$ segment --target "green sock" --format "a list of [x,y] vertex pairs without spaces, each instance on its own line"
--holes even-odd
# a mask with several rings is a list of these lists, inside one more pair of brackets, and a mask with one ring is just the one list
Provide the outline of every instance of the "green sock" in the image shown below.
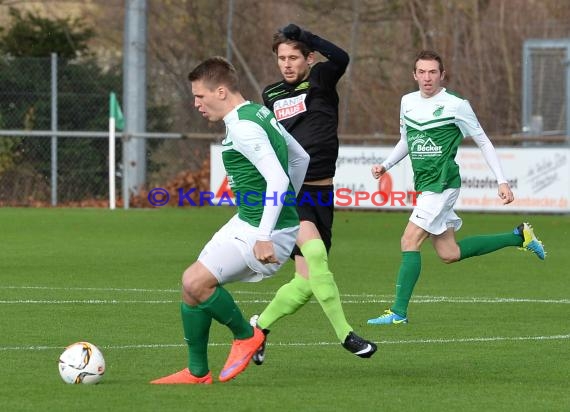
[[181,313],[185,340],[188,346],[189,359],[188,364],[188,368],[193,375],[199,377],[205,376],[209,372],[208,361],[207,348],[212,317],[207,313],[198,307],[192,307],[183,302],[181,305]]
[[407,317],[407,310],[412,293],[421,271],[421,256],[419,251],[404,251],[402,254],[402,260],[397,279],[396,290],[396,296],[394,304],[391,309],[391,311],[403,317]]
[[461,240],[458,243],[460,250],[460,260],[493,252],[508,246],[522,246],[523,238],[519,235],[512,233],[501,233],[503,234],[482,235],[469,237]]
[[294,313],[308,301],[310,300],[312,293],[309,281],[305,279],[297,273],[295,273],[293,279],[289,282],[280,287],[275,296],[269,304],[260,315],[258,321],[258,326],[264,329],[269,329],[271,325],[281,318]]
[[353,330],[346,320],[341,303],[338,289],[328,265],[328,259],[325,245],[321,239],[313,239],[304,243],[301,249],[309,270],[309,281],[312,291],[332,325],[339,340],[343,342],[348,334]]
[[234,339],[246,339],[253,336],[253,329],[250,324],[246,321],[237,305],[229,292],[221,286],[217,286],[213,294],[205,301],[197,306],[209,314],[217,321],[222,324],[227,326],[232,332],[234,336]]

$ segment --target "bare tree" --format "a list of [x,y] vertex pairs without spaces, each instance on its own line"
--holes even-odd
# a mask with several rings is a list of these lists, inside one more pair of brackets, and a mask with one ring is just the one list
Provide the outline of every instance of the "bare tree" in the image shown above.
[[[522,47],[525,39],[532,38],[570,37],[570,7],[558,0],[392,0],[355,0],[344,2],[333,0],[291,0],[286,3],[273,0],[233,0],[231,38],[241,58],[232,60],[244,78],[243,93],[252,100],[260,100],[259,92],[253,84],[266,85],[280,78],[271,48],[271,37],[277,29],[293,22],[331,40],[349,52],[351,59],[348,71],[339,84],[341,100],[341,130],[345,134],[397,135],[399,102],[401,95],[416,89],[412,77],[412,63],[415,55],[421,48],[433,48],[443,56],[448,74],[447,87],[456,90],[469,99],[489,133],[508,134],[521,131],[520,103],[521,99]],[[173,129],[179,131],[213,131],[190,108],[192,98],[186,74],[197,62],[211,55],[225,55],[228,42],[229,0],[200,0],[184,1],[148,0],[149,12],[148,21],[149,97],[171,108]],[[82,1],[43,0],[42,4],[46,13],[55,14],[71,10],[75,13],[84,13],[88,21],[92,21],[99,34],[93,46],[103,61],[120,60],[123,39],[124,3],[117,0],[98,0],[81,9]],[[38,2],[5,0],[0,6],[30,7]]]

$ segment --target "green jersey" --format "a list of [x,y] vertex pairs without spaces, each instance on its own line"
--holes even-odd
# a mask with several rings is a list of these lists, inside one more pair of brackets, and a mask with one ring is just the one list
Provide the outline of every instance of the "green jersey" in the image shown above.
[[228,182],[235,195],[240,219],[258,228],[266,205],[283,204],[274,229],[281,229],[299,225],[299,219],[295,204],[295,192],[290,182],[287,193],[266,193],[267,182],[255,166],[257,162],[269,153],[275,153],[279,161],[279,166],[288,175],[288,154],[287,143],[272,112],[263,105],[247,102],[238,106],[223,118],[226,125],[226,135],[222,143],[222,159],[228,178]]
[[430,191],[440,193],[449,188],[459,188],[461,184],[459,167],[455,161],[456,154],[463,137],[474,136],[484,133],[468,101],[449,92],[444,87],[440,92],[429,98],[422,97],[419,91],[402,96],[400,112],[400,132],[407,137],[408,150],[414,174],[415,191]]

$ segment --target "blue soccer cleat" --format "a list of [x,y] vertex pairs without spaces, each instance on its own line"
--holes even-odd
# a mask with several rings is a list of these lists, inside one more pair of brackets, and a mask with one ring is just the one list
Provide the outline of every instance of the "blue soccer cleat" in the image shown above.
[[530,224],[525,222],[515,228],[514,233],[523,236],[523,246],[519,249],[529,251],[534,253],[539,259],[544,260],[546,255],[543,245],[541,241],[537,239]]
[[369,324],[376,325],[401,324],[408,324],[408,317],[403,317],[395,313],[389,309],[384,312],[384,314],[376,318],[370,319],[366,322]]

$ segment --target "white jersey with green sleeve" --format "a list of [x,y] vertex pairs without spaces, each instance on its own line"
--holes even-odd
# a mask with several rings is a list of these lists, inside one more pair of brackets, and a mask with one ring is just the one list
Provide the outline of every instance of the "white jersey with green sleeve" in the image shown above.
[[442,88],[440,92],[429,98],[422,97],[419,90],[405,95],[401,98],[400,119],[400,132],[407,137],[408,152],[412,165],[416,191],[430,191],[440,193],[449,188],[458,188],[462,185],[458,166],[455,160],[458,147],[464,137],[480,135],[484,133],[468,101]]
[[228,178],[228,182],[236,197],[239,218],[255,227],[259,227],[265,204],[274,205],[280,203],[282,207],[274,229],[281,229],[299,225],[299,219],[295,204],[295,192],[290,182],[286,193],[266,194],[267,182],[256,166],[261,159],[271,153],[275,154],[279,162],[275,167],[280,167],[288,175],[288,152],[287,143],[272,112],[264,106],[249,102],[238,106],[223,118],[226,125],[226,135],[222,143],[222,159]]

